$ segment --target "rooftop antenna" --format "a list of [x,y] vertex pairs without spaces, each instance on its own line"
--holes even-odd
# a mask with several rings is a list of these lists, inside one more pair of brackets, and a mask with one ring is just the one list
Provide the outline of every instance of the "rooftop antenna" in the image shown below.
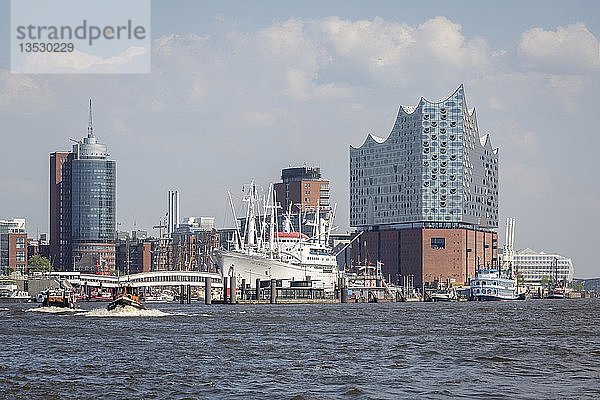
[[89,113],[88,132],[88,137],[94,137],[93,130],[93,122],[92,105],[92,101],[90,97],[89,102]]

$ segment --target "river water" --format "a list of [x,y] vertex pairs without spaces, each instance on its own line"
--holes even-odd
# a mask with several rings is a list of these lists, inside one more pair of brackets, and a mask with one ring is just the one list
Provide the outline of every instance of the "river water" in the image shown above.
[[81,303],[82,311],[64,313],[41,312],[29,304],[0,304],[0,398],[5,399],[155,399],[226,398],[328,399],[473,398],[519,399],[600,398],[600,299],[497,302],[279,305],[252,305],[156,304],[146,311],[104,311],[102,303]]

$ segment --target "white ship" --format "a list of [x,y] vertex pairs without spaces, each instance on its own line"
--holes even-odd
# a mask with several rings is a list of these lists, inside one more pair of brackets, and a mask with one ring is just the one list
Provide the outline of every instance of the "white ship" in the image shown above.
[[230,193],[229,198],[236,223],[235,235],[230,249],[218,249],[214,254],[216,261],[223,275],[235,277],[236,286],[240,286],[244,278],[247,287],[253,287],[257,278],[264,280],[274,279],[280,281],[283,288],[300,287],[310,287],[324,290],[326,296],[333,296],[339,276],[339,271],[335,254],[327,243],[333,217],[327,219],[322,217],[318,206],[313,213],[313,220],[309,223],[313,229],[313,235],[309,237],[301,232],[301,226],[295,232],[291,226],[289,213],[285,220],[283,231],[278,231],[277,208],[272,185],[261,201],[258,197],[255,185],[251,183],[243,200],[248,203],[243,232],[239,227]]
[[470,282],[471,288],[471,296],[473,300],[489,301],[498,300],[524,300],[526,295],[518,293],[517,284],[517,280],[509,275],[502,275],[500,270],[485,269],[478,271],[475,278],[471,278]]
[[2,279],[4,280],[0,280],[0,302],[27,302],[31,301],[31,297],[27,291],[18,290],[18,286],[14,280],[6,280]]

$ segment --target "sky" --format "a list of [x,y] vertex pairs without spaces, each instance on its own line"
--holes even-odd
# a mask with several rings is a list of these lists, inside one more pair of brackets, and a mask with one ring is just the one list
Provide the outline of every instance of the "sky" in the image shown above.
[[301,165],[320,165],[324,178],[331,180],[332,203],[337,203],[336,223],[342,232],[348,229],[348,148],[361,145],[368,133],[388,137],[400,105],[416,105],[422,96],[433,101],[450,95],[460,84],[464,84],[468,106],[476,108],[480,135],[490,134],[492,145],[499,148],[500,208],[499,238],[503,245],[505,217],[516,217],[515,247],[565,255],[573,260],[576,278],[600,277],[600,266],[595,247],[600,225],[600,195],[597,160],[600,143],[596,120],[600,89],[600,2],[594,1],[368,1],[152,1],[152,61],[150,74],[30,75],[9,73],[9,1],[0,0],[0,188],[0,218],[26,218],[31,237],[48,230],[48,159],[51,152],[70,149],[69,138],[82,138],[86,135],[88,98],[94,101],[94,132],[117,162],[117,218],[120,230],[144,229],[157,234],[153,227],[166,212],[167,190],[179,189],[181,216],[215,216],[218,227],[232,225],[226,191],[239,198],[242,185],[253,179],[264,186],[279,180],[282,167]]

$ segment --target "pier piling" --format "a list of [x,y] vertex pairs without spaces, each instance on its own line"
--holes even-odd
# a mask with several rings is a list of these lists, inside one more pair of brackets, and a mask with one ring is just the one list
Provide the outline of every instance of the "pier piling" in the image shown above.
[[207,305],[211,305],[212,299],[211,279],[210,277],[206,277],[205,280],[205,304]]
[[184,285],[180,285],[180,292],[179,290],[180,296],[180,304],[184,304],[185,302],[185,289]]
[[227,303],[228,297],[227,295],[228,283],[229,278],[227,276],[223,276],[223,303]]
[[246,280],[243,278],[241,281],[241,298],[242,300],[246,300]]
[[260,278],[257,278],[256,281],[256,297],[257,303],[260,299]]
[[275,304],[276,302],[276,281],[275,279],[271,279],[270,294],[270,302],[271,304]]
[[230,298],[230,304],[236,304],[236,278],[233,276],[231,276],[230,279],[230,295],[229,300]]
[[341,277],[343,278],[340,278],[340,299],[341,303],[347,303],[348,301],[348,291],[345,278]]
[[191,285],[188,284],[187,287],[187,304],[191,304]]

